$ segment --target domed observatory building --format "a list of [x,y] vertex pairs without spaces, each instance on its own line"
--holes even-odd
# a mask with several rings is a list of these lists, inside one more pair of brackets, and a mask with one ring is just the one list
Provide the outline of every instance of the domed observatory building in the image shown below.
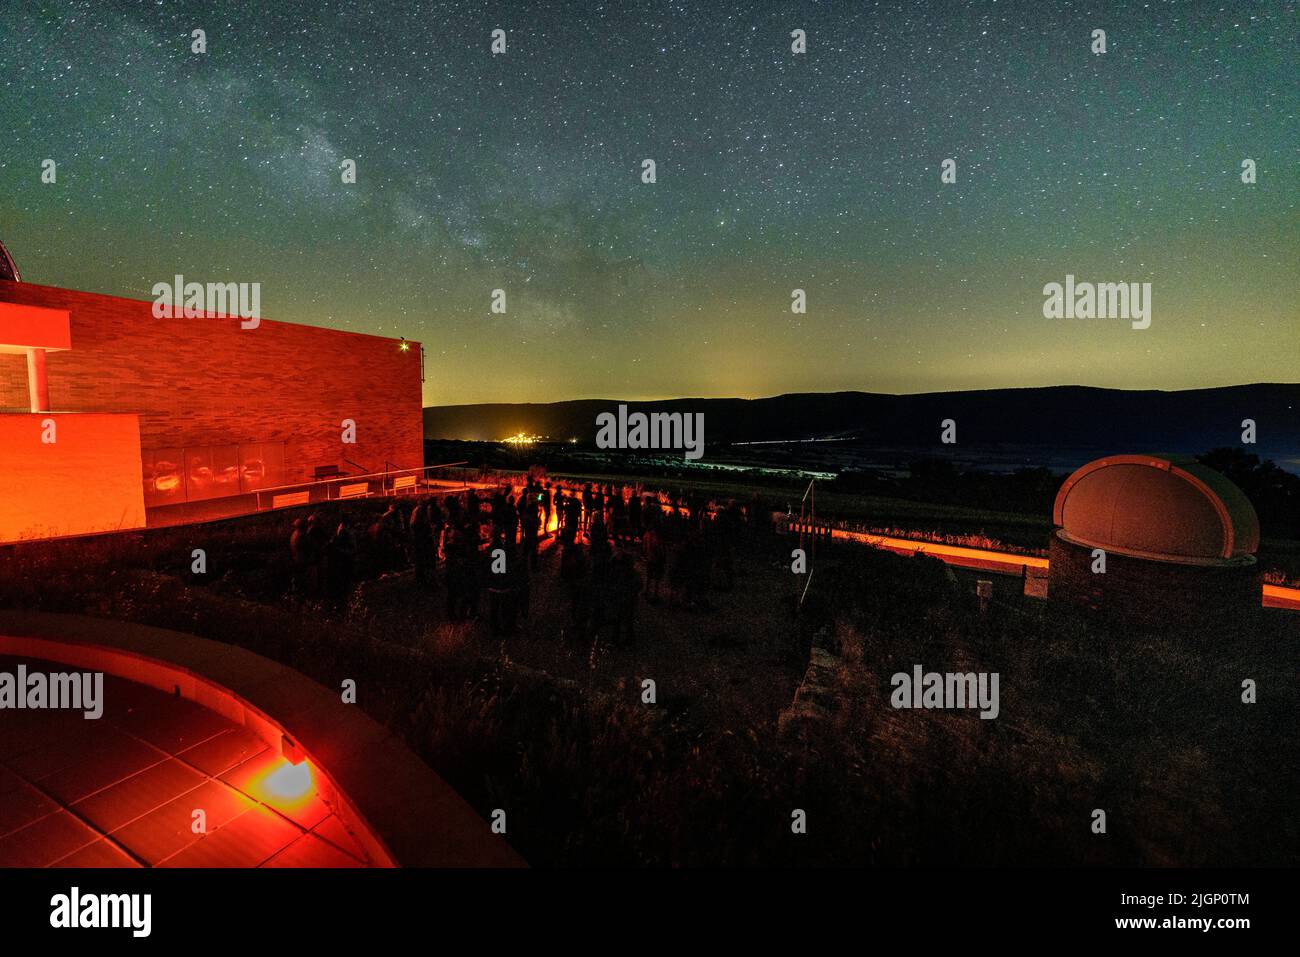
[[15,263],[1,241],[0,243],[0,280],[12,281],[16,282],[21,281],[21,277]]
[[[1049,597],[1128,620],[1158,624],[1212,620],[1232,622],[1253,614],[1260,608],[1261,579],[1254,555],[1259,545],[1259,522],[1254,508],[1241,489],[1219,473],[1187,457],[1159,455],[1124,455],[1098,459],[1074,471],[1057,494],[1053,511],[1054,533],[1050,542]],[[1104,572],[1100,571],[1098,548],[1104,552]]]

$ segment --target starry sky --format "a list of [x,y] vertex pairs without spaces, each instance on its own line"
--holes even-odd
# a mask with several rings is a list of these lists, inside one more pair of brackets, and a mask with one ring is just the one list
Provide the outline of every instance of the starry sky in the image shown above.
[[[1296,2],[760,2],[243,2],[5,0],[0,6],[0,235],[28,281],[140,298],[177,273],[202,281],[261,282],[262,317],[421,340],[427,351],[426,404],[753,395],[854,389],[897,392],[1067,384],[1169,389],[1300,379],[1300,10]],[[1122,320],[1045,320],[1042,287],[1070,273],[1082,281],[1152,282],[1152,327],[1138,332]],[[792,289],[807,291],[808,313],[791,313]],[[492,56],[490,32],[506,30],[506,54]],[[57,184],[40,182],[43,159],[57,161]],[[807,31],[807,53],[791,52],[791,30]],[[955,159],[957,183],[940,183],[943,159]],[[1257,162],[1257,183],[1240,182],[1244,158]],[[357,184],[340,181],[344,159],[357,161]],[[1106,30],[1107,53],[1092,54],[1092,30]],[[207,54],[191,52],[193,29],[206,31]],[[506,290],[506,315],[489,311],[496,288]],[[641,182],[643,159],[656,160],[657,183]]]

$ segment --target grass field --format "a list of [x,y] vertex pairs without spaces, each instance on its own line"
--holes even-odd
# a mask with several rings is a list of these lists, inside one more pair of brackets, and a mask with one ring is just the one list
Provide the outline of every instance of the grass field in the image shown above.
[[[788,539],[759,529],[745,534],[733,589],[711,589],[699,610],[670,601],[641,607],[635,644],[575,641],[570,635],[553,552],[533,578],[533,612],[522,634],[493,639],[483,621],[452,624],[444,620],[441,591],[417,586],[410,572],[378,576],[362,557],[362,581],[347,611],[336,615],[291,595],[287,515],[275,514],[207,525],[9,548],[0,575],[0,600],[7,606],[60,610],[145,622],[239,644],[297,668],[332,688],[347,676],[359,681],[359,705],[400,735],[484,815],[503,807],[513,845],[534,865],[869,864],[1284,864],[1300,853],[1300,832],[1289,808],[1297,788],[1300,616],[1268,612],[1236,634],[1114,634],[1067,611],[999,587],[989,612],[979,614],[966,576],[955,583],[932,560],[899,558],[846,543],[822,551],[804,612],[793,612]],[[888,677],[916,664],[936,670],[995,670],[1001,673],[1001,715],[991,722],[968,713],[892,709]],[[782,724],[816,640],[836,661],[822,719]],[[198,546],[209,553],[208,576],[190,574],[190,554]],[[1258,682],[1259,703],[1240,702],[1242,679]],[[1108,812],[1107,835],[1089,830],[1095,808]],[[808,833],[791,834],[792,810],[808,813]],[[380,503],[348,504],[360,524]],[[643,702],[644,680],[655,681],[656,703]]]

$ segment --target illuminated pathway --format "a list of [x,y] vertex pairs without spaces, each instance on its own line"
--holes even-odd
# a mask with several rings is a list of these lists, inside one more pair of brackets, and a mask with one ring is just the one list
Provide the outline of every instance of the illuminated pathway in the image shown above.
[[1023,567],[1047,569],[1048,559],[1031,556],[1024,556],[988,550],[905,539],[837,529],[832,529],[833,538],[856,541],[904,555],[924,554],[939,558],[948,564],[968,568],[1020,575]]
[[1300,589],[1267,584],[1263,588],[1263,603],[1265,607],[1271,607],[1282,608],[1300,611]]
[[[950,565],[1002,574],[1021,575],[1024,568],[1046,571],[1049,563],[1046,558],[898,538],[831,528],[832,538],[859,542],[904,555],[921,553],[938,558]],[[1300,611],[1300,589],[1266,584],[1263,587],[1262,606]]]
[[[87,721],[80,711],[6,710],[0,715],[0,867],[363,867],[365,855],[339,819],[316,793],[308,762],[293,766],[247,730],[195,703],[113,675],[104,675],[104,716]],[[0,656],[0,671],[14,673],[19,663],[45,674],[74,670],[61,663]],[[206,833],[195,833],[197,810],[202,810]]]

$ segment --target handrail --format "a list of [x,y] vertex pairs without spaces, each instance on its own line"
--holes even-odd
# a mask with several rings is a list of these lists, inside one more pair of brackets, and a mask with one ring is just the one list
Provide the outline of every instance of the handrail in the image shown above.
[[412,472],[426,472],[431,469],[448,468],[467,465],[466,461],[383,472],[378,472],[355,475],[348,475],[314,481],[299,482],[276,486],[268,486],[253,490],[253,493],[277,491],[288,489],[296,489],[341,482],[354,482],[365,479],[380,478],[390,475]]
[[[815,486],[816,478],[810,480],[801,500],[799,547],[803,549],[805,531],[804,526],[806,522],[810,523],[812,531],[810,535],[811,551],[811,563],[808,569],[804,587],[797,600],[797,607],[801,609],[806,597],[815,570],[816,560],[816,546],[818,537],[815,533],[817,522],[815,500]],[[796,590],[798,586],[796,578]]]
[[389,483],[390,478],[406,474],[423,475],[428,480],[430,470],[446,469],[467,465],[467,461],[434,465],[430,465],[393,471],[341,476],[326,479],[273,486],[253,490],[257,511],[263,511],[261,494],[290,490],[310,492],[314,489],[324,487],[326,500],[330,500],[330,487],[337,484],[353,484],[363,481],[368,483],[377,478],[381,484],[381,494],[385,496],[391,494]]

